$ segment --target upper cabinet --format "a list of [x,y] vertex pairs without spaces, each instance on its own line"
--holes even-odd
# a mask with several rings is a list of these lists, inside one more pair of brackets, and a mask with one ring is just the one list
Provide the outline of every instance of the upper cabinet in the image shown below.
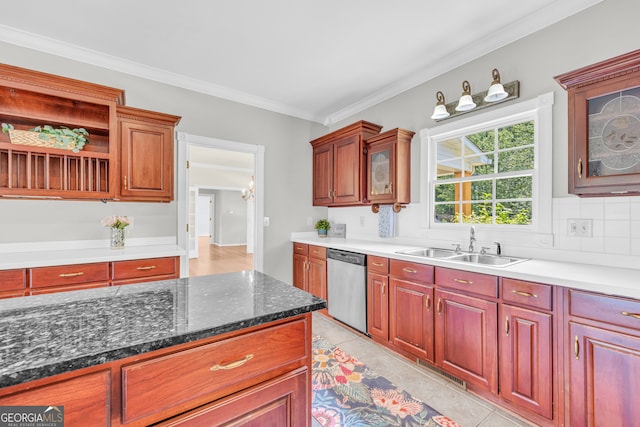
[[401,205],[410,203],[410,145],[414,132],[397,128],[385,132],[368,139],[366,143],[367,160],[366,164],[367,174],[367,201],[375,205],[384,204],[393,204],[397,212]]
[[640,192],[640,49],[632,52],[567,73],[554,77],[568,92],[569,166],[569,193],[585,196],[630,195]]
[[313,147],[313,206],[345,206],[362,204],[364,200],[365,173],[364,160],[364,141],[379,133],[382,127],[378,125],[364,121],[360,121],[333,132],[310,142]]
[[[124,93],[120,90],[6,65],[0,64],[0,122],[13,126],[14,132],[0,134],[0,197],[25,198],[112,199],[115,193],[113,172],[116,166],[116,155],[117,133],[115,115],[115,106],[124,102]],[[45,124],[55,128],[66,127],[71,129],[82,128],[88,132],[88,143],[78,152],[49,146],[48,142],[36,133],[23,132]]]
[[179,121],[181,117],[121,106],[117,106],[117,112],[120,141],[120,173],[118,185],[118,199],[129,201],[173,201],[174,163],[174,127]]
[[[0,197],[50,199],[168,201],[173,200],[173,128],[181,118],[125,107],[123,90],[6,65],[0,63],[0,123],[5,123],[8,133],[0,133]],[[29,130],[47,125],[59,129],[86,129],[88,142],[80,150],[62,147],[47,136]]]

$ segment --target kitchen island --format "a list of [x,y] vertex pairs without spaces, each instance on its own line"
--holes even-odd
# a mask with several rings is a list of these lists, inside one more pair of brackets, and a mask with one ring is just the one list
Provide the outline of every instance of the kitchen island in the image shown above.
[[310,380],[311,312],[326,307],[325,301],[256,271],[170,280],[10,299],[0,301],[0,406],[15,405],[64,406],[65,425],[146,425],[159,422],[175,425],[194,423],[220,423],[237,418],[267,420],[292,419],[295,425],[310,423]]

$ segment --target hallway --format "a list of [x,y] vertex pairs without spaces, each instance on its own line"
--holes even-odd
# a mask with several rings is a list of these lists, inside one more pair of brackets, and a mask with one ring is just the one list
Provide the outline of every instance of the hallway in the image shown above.
[[217,246],[209,244],[209,238],[201,235],[198,239],[198,258],[189,259],[189,277],[193,277],[206,275],[240,271],[244,270],[253,269],[253,254],[247,254],[245,245],[239,246]]

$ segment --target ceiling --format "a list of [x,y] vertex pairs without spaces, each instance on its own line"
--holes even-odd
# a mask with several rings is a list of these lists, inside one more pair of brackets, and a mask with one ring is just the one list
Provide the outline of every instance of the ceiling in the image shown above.
[[508,0],[452,0],[435,2],[426,0],[192,0],[181,2],[170,0],[113,0],[105,1],[67,0],[25,0],[11,2],[3,6],[0,16],[0,40],[277,112],[325,124],[334,123],[597,3],[603,0],[530,0],[523,2]]

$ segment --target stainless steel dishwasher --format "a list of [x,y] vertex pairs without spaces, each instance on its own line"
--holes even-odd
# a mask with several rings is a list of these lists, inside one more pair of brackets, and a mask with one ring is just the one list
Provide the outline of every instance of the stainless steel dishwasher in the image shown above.
[[328,311],[329,315],[367,335],[367,289],[366,266],[366,255],[362,254],[333,249],[329,248],[327,252],[328,294]]

